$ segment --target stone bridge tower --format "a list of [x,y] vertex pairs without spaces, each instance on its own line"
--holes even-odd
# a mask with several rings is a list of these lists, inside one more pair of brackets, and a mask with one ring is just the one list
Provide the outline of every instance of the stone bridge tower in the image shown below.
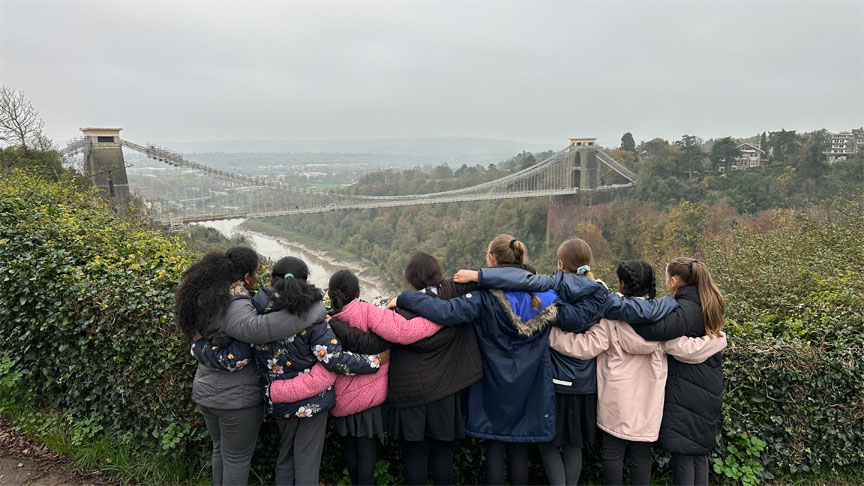
[[573,157],[573,174],[570,183],[570,187],[578,188],[584,190],[588,189],[593,190],[598,188],[599,184],[599,175],[596,148],[596,138],[570,138],[571,146],[575,148],[571,157]]
[[111,202],[121,206],[127,205],[130,198],[126,168],[119,135],[121,128],[81,128],[85,142],[83,166],[85,172],[91,179],[94,185],[108,196]]

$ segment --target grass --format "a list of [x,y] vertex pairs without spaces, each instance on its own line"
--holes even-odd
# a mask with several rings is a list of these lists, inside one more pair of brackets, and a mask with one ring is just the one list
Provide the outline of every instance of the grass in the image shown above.
[[202,471],[180,458],[172,457],[171,451],[156,453],[139,449],[132,444],[131,436],[102,431],[100,427],[94,427],[86,420],[75,420],[51,410],[39,410],[24,402],[13,393],[0,400],[0,413],[14,423],[16,429],[32,440],[45,444],[52,450],[69,455],[70,465],[75,472],[86,475],[96,472],[111,476],[116,482],[123,484],[182,484],[205,485],[211,482],[209,476],[205,476]]

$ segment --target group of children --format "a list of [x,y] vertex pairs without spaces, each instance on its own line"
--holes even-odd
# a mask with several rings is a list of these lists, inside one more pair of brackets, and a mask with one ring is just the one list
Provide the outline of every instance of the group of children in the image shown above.
[[[631,484],[650,484],[651,444],[659,439],[660,446],[672,452],[674,484],[707,484],[707,455],[713,447],[722,397],[723,299],[704,264],[693,259],[675,259],[666,266],[666,286],[673,297],[655,298],[655,275],[650,265],[635,260],[617,266],[618,293],[609,291],[590,271],[591,249],[578,237],[564,242],[558,249],[558,270],[551,276],[538,276],[528,263],[525,245],[510,235],[499,235],[486,248],[486,267],[478,271],[459,270],[453,279],[443,279],[439,263],[429,255],[417,252],[406,267],[405,276],[410,287],[384,309],[360,300],[358,278],[346,270],[335,273],[329,281],[330,315],[295,334],[252,345],[239,338],[223,339],[203,322],[201,332],[193,332],[192,352],[202,367],[229,375],[256,363],[263,377],[265,404],[279,425],[281,438],[276,470],[276,484],[317,484],[328,413],[344,446],[345,461],[353,484],[374,484],[376,437],[386,434],[403,445],[406,484],[426,484],[429,472],[434,484],[454,484],[453,442],[466,436],[484,439],[486,484],[528,484],[528,444],[538,443],[549,484],[576,484],[581,473],[582,447],[601,437],[605,484],[622,484],[624,457],[629,457]],[[308,321],[324,294],[307,281],[308,269],[300,259],[286,257],[274,264],[271,283],[249,300],[260,315],[283,311]],[[212,429],[215,465],[219,443]]]

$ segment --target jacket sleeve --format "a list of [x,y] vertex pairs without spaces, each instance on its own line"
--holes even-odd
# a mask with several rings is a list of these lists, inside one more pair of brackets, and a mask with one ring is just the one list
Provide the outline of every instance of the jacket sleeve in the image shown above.
[[487,288],[532,292],[540,292],[552,289],[554,284],[553,277],[541,275],[536,275],[522,269],[513,267],[491,267],[478,270],[478,286],[481,288]]
[[634,329],[630,324],[623,321],[616,321],[616,328],[617,340],[623,350],[630,354],[649,354],[654,352],[663,350],[663,342],[652,341],[648,341],[642,338]]
[[305,313],[300,315],[292,314],[285,310],[259,315],[249,299],[238,299],[233,301],[229,307],[223,328],[224,332],[235,339],[255,345],[263,344],[292,336],[316,323],[324,321],[325,315],[325,308],[323,302],[316,303],[312,308]]
[[380,367],[380,355],[359,355],[343,350],[342,345],[336,337],[329,325],[323,322],[312,327],[308,330],[311,350],[316,359],[327,369],[335,373],[345,375],[354,375],[371,374],[377,372]]
[[584,331],[596,323],[602,316],[602,311],[607,293],[604,289],[598,289],[594,294],[575,303],[564,303],[560,299],[556,299],[556,304],[558,308],[558,326],[565,331],[578,333]]
[[356,353],[371,354],[376,354],[390,348],[391,343],[383,338],[372,332],[365,332],[360,329],[351,326],[347,323],[333,317],[328,323],[339,341],[343,344],[343,347]]
[[611,304],[607,304],[608,310],[605,315],[606,318],[623,321],[633,324],[649,324],[662,319],[679,306],[673,297],[665,297],[649,300],[641,298],[630,298],[624,297],[619,294],[610,292],[608,296]]
[[443,327],[423,317],[417,317],[410,320],[393,311],[380,308],[369,303],[367,325],[371,331],[392,342],[400,344],[411,344],[434,334]]
[[666,353],[673,356],[681,362],[689,364],[698,364],[703,362],[715,354],[725,349],[727,343],[726,334],[721,332],[721,336],[713,338],[709,336],[698,338],[681,337],[676,339],[670,340],[663,343],[665,348]]
[[220,371],[231,372],[239,370],[248,364],[253,357],[253,350],[251,345],[240,341],[235,340],[226,348],[211,345],[203,338],[196,341],[192,344],[191,353],[201,364]]
[[607,321],[603,321],[593,326],[586,332],[579,334],[563,331],[557,328],[552,328],[549,339],[550,347],[562,354],[580,359],[590,359],[595,357],[608,349],[610,341],[610,329]]
[[336,375],[328,370],[320,363],[316,363],[309,372],[303,373],[294,378],[287,380],[275,380],[270,386],[270,397],[273,402],[278,403],[292,403],[312,397],[325,391],[335,383]]
[[685,335],[687,328],[683,309],[679,306],[665,317],[652,325],[642,326],[638,326],[634,329],[643,339],[651,341],[664,341],[680,337]]
[[424,294],[418,291],[408,291],[402,293],[397,300],[397,305],[422,316],[440,325],[445,326],[457,325],[475,321],[481,314],[485,307],[481,297],[482,291],[469,293],[464,296],[448,300],[444,300]]

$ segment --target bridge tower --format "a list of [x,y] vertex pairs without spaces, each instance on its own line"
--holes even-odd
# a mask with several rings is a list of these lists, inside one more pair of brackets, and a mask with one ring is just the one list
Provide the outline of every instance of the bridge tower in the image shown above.
[[597,154],[596,138],[570,138],[570,145],[573,150],[569,156],[571,169],[570,180],[565,182],[571,188],[579,188],[573,194],[550,197],[547,209],[547,224],[545,240],[548,244],[552,239],[561,240],[574,236],[571,232],[581,223],[589,222],[601,227],[603,220],[608,213],[610,208],[608,201],[613,195],[612,193],[602,194],[592,192],[600,186],[599,171],[600,167]]
[[596,148],[596,138],[570,138],[571,147],[576,149],[571,156],[573,159],[572,163],[573,171],[572,177],[570,183],[570,187],[577,187],[584,190],[589,189],[593,190],[598,188],[599,184],[599,175]]
[[85,140],[83,165],[85,173],[90,177],[96,187],[105,193],[114,204],[125,206],[130,200],[126,168],[119,135],[121,128],[89,128],[81,128]]

